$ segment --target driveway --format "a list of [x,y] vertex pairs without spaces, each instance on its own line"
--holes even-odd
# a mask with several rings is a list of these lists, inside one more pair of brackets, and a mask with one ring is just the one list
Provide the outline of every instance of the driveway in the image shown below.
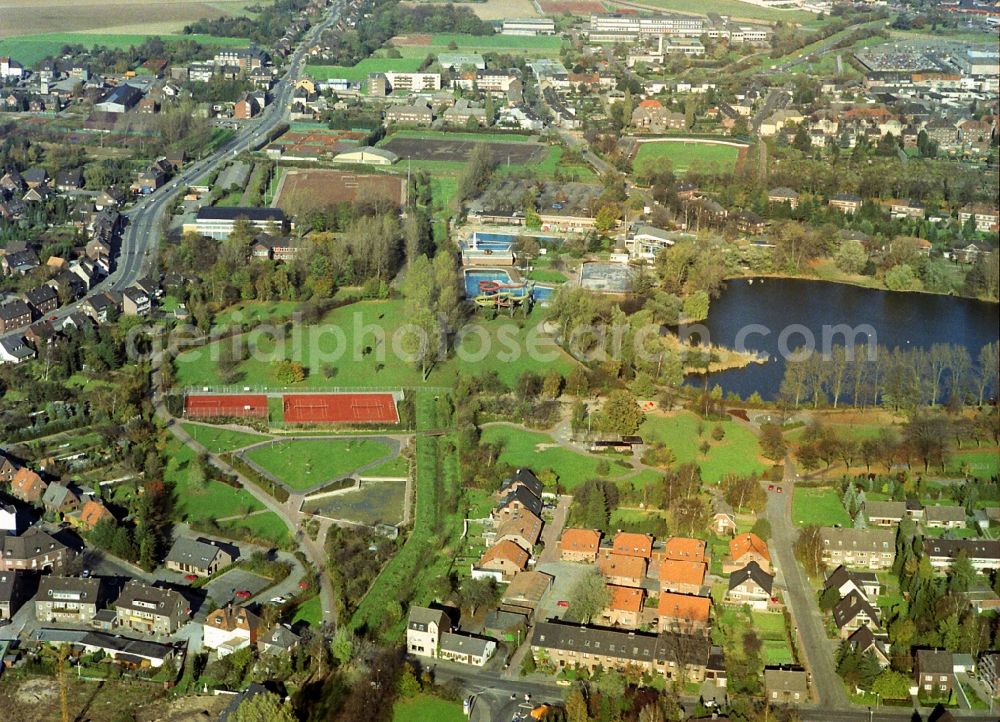
[[573,498],[571,495],[561,495],[558,499],[557,505],[553,513],[552,519],[545,524],[541,537],[544,547],[539,559],[539,563],[544,564],[559,561],[560,555],[558,541],[566,524],[569,508]]
[[[791,484],[784,483],[785,493],[768,492],[766,515],[772,526],[772,535],[769,546],[779,577],[783,579],[785,590],[785,601],[801,639],[801,651],[805,656],[821,706],[826,709],[844,709],[850,707],[842,680],[836,672],[834,662],[834,643],[827,638],[824,622],[819,609],[815,594],[803,570],[794,557],[793,546],[799,532],[791,520],[791,503],[793,488]],[[795,474],[786,463],[786,474]]]

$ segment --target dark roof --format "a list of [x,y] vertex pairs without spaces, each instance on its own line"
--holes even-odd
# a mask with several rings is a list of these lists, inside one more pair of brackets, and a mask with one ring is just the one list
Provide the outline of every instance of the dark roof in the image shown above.
[[934,557],[942,557],[956,558],[961,551],[965,550],[969,558],[988,559],[1000,560],[1000,541],[975,539],[950,540],[946,539],[924,539],[924,550],[927,555]]
[[218,545],[211,544],[204,541],[181,537],[176,539],[169,552],[165,561],[171,561],[182,564],[188,564],[197,568],[208,568],[220,553],[227,550]]
[[499,509],[503,509],[514,501],[518,501],[527,509],[536,515],[540,517],[543,508],[543,504],[539,498],[524,487],[520,486],[508,493],[498,506]]
[[18,299],[0,306],[0,319],[7,321],[12,321],[26,315],[30,315],[30,310],[24,301]]
[[99,103],[115,103],[130,107],[136,104],[142,97],[142,93],[138,88],[125,84],[116,87],[110,91],[108,95],[103,98]]
[[47,575],[41,578],[37,597],[39,601],[55,598],[67,599],[69,595],[75,595],[72,600],[80,602],[98,604],[101,588],[101,582],[99,578],[85,578]]
[[62,549],[69,549],[64,544],[40,529],[33,527],[20,536],[10,536],[0,537],[0,551],[5,559],[14,560],[24,560]]
[[880,624],[878,610],[873,607],[863,595],[856,590],[852,590],[834,606],[833,611],[834,620],[838,628],[843,628],[858,616],[863,610],[874,624]]
[[501,493],[507,491],[510,487],[516,483],[520,483],[529,490],[537,497],[541,497],[543,487],[542,483],[534,474],[530,469],[517,469],[515,473],[504,482]]
[[731,573],[729,580],[729,590],[733,589],[748,579],[751,579],[770,595],[774,578],[763,570],[756,561],[752,561],[744,567]]
[[824,589],[828,589],[834,586],[838,588],[849,581],[853,581],[856,585],[860,586],[863,584],[880,584],[876,574],[874,572],[852,571],[841,565],[830,574],[826,579],[824,585]]
[[114,606],[129,608],[136,607],[148,610],[145,604],[135,604],[139,602],[155,605],[155,613],[165,616],[170,616],[178,609],[182,610],[186,608],[185,600],[179,593],[173,590],[149,586],[137,580],[132,580],[124,587]]
[[8,571],[6,572],[0,572],[0,601],[11,602],[16,594],[18,585],[20,587],[21,579],[17,571]]
[[832,201],[853,202],[858,203],[862,202],[863,199],[859,195],[855,194],[847,193],[842,194],[836,194],[830,197],[831,202]]
[[27,302],[37,307],[41,304],[59,297],[56,292],[50,285],[42,285],[26,291],[25,295]]
[[917,665],[920,673],[944,674],[953,674],[953,654],[948,651],[940,650],[920,649],[916,651]]
[[251,221],[274,221],[280,223],[284,222],[285,218],[284,212],[278,208],[234,207],[220,207],[210,206],[199,209],[196,218],[200,220],[235,220],[243,216]]
[[701,636],[670,633],[653,634],[567,623],[551,620],[537,623],[534,629],[531,644],[541,648],[599,654],[617,658],[648,662],[676,661],[686,665],[706,665],[709,657],[710,641]]
[[44,168],[34,167],[25,171],[22,177],[27,183],[43,183],[48,177],[48,173]]

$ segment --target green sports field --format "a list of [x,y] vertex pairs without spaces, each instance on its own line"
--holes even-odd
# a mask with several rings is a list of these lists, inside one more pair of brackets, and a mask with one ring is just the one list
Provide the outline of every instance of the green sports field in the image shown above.
[[464,722],[466,718],[463,713],[461,704],[421,694],[411,699],[397,701],[393,708],[392,722],[427,722],[432,719],[436,722]]
[[49,33],[11,37],[0,40],[0,55],[9,56],[26,66],[31,66],[51,55],[58,55],[63,46],[70,45],[81,45],[88,47],[102,46],[113,49],[124,49],[141,44],[150,37],[158,37],[167,43],[189,40],[198,42],[208,46],[247,46],[249,41],[244,38],[232,38],[193,34],[189,35],[171,34],[123,34],[77,33],[63,32],[65,33]]
[[687,142],[647,142],[640,144],[633,162],[633,167],[638,169],[645,163],[661,163],[666,160],[670,162],[675,173],[682,173],[692,168],[722,172],[730,172],[734,170],[739,153],[739,148],[730,146],[689,141]]
[[245,453],[246,457],[294,489],[306,489],[348,474],[354,470],[387,456],[391,453],[391,448],[384,443],[371,439],[309,439],[283,441],[255,448]]

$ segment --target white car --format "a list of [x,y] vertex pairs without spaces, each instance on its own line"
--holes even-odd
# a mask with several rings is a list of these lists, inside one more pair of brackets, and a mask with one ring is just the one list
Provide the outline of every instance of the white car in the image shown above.
[[275,604],[282,605],[289,601],[285,597],[281,596],[276,596],[269,601]]

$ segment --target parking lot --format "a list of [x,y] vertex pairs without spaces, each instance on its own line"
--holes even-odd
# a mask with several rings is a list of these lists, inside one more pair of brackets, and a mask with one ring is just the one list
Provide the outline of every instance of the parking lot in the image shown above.
[[272,583],[267,578],[239,568],[233,568],[214,579],[203,587],[204,591],[214,603],[216,608],[221,607],[231,601],[243,602],[243,599],[237,600],[235,596],[237,591],[244,591],[249,592],[249,598],[254,596]]
[[535,570],[554,576],[554,581],[548,592],[543,596],[538,608],[535,613],[535,620],[545,620],[552,618],[562,619],[567,612],[569,608],[559,606],[557,602],[571,600],[573,591],[579,580],[595,567],[593,565],[558,561],[538,565]]

